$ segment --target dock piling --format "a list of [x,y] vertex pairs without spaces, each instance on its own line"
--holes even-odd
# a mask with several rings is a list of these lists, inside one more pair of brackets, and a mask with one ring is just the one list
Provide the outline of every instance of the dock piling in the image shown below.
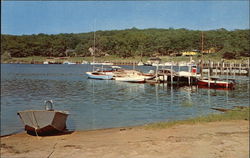
[[228,88],[228,77],[229,71],[227,67],[227,81],[226,88]]
[[241,62],[239,65],[239,75],[241,75]]
[[173,83],[173,61],[171,64],[171,86]]

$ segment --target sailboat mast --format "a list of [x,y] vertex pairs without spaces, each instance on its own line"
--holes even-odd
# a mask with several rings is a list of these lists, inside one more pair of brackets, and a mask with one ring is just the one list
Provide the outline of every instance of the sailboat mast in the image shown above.
[[96,32],[94,30],[94,53],[95,51],[95,44]]
[[204,44],[203,37],[204,39],[203,34],[203,30],[201,33],[201,51],[202,55],[201,64],[200,70],[201,76],[202,79],[203,75],[203,54],[204,46],[203,48]]
[[203,55],[204,46],[203,48],[204,44],[204,40],[203,42],[204,36],[202,31],[202,35],[201,39],[202,37],[201,42],[202,42],[201,45],[201,52]]
[[96,43],[95,39],[96,41],[96,30],[95,32],[96,26],[96,18],[94,21],[94,30],[93,28],[94,32],[93,30],[94,34],[93,45],[93,54],[92,52],[93,60],[93,65],[95,62],[95,52],[96,48],[95,47]]
[[[91,49],[92,61],[92,62],[93,68],[92,66],[94,72],[95,58],[95,37],[96,39],[95,35],[96,37],[95,33],[96,35],[95,28],[95,24],[94,26],[94,31],[93,32],[94,34],[93,39],[94,37],[93,42],[93,49]],[[91,48],[92,48],[92,47],[91,46]]]
[[93,64],[95,61],[95,37],[96,39],[95,35],[96,37],[95,31],[94,29],[94,37],[93,50]]

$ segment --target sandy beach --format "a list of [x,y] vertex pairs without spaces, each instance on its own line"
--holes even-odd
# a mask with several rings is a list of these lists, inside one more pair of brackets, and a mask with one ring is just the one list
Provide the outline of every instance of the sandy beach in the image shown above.
[[63,135],[41,137],[33,136],[23,133],[7,136],[1,138],[1,157],[30,158],[60,158],[64,157],[73,158],[153,158],[237,158],[249,158],[249,121],[240,120],[242,121],[228,121],[193,124],[177,125],[163,129],[148,129],[144,126],[106,129],[89,131],[75,131],[75,132]]

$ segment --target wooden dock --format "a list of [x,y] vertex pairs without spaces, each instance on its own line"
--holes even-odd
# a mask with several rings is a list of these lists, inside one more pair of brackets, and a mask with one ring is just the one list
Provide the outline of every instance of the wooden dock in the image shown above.
[[[250,76],[250,59],[240,62],[238,61],[223,61],[223,60],[219,62],[209,61],[198,62],[194,62],[194,65],[197,65],[198,68],[202,69],[202,73],[204,74],[208,74],[209,71],[210,75],[235,75],[246,76]],[[111,62],[115,65],[129,65],[138,66],[136,65],[140,62],[138,61],[131,61],[123,60],[125,61],[119,60],[115,61],[109,61]],[[12,62],[15,63],[35,64],[43,64],[43,62],[34,60],[28,61],[23,61],[21,60],[17,62]],[[49,64],[63,64],[63,59],[58,60],[52,59],[54,60],[50,59],[52,60],[48,60]],[[173,66],[177,66],[182,64],[179,64],[184,62],[182,62],[178,63],[174,62],[172,62]],[[71,61],[71,62],[75,62],[77,64],[81,64],[81,61],[79,60]],[[101,60],[100,61],[96,61],[96,62],[101,63],[107,62],[108,61]],[[184,63],[188,64],[188,62],[186,62]]]
[[241,75],[246,76],[244,75],[250,76],[250,64],[249,60],[245,61],[241,62],[243,63],[227,62],[211,62],[213,61],[204,62],[202,66],[199,62],[197,65],[202,68],[202,73],[206,74],[209,73],[211,74],[209,75]]

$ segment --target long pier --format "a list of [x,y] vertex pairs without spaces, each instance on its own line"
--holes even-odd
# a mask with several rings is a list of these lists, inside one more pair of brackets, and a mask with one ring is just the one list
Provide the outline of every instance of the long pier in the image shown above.
[[202,64],[197,64],[201,69],[202,67],[202,73],[210,73],[210,75],[245,75],[250,76],[250,64],[249,60],[248,60],[241,63],[229,62],[213,62],[211,61],[205,62]]

